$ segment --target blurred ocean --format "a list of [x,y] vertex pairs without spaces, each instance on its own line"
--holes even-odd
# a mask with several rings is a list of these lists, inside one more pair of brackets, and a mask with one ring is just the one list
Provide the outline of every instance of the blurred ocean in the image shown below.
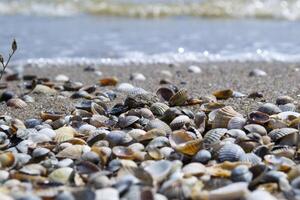
[[14,60],[18,65],[30,64],[40,66],[51,64],[55,65],[96,64],[128,65],[133,64],[191,62],[222,61],[276,61],[291,62],[300,61],[300,0],[162,0],[0,0],[0,51],[4,54],[8,52],[11,39],[16,38],[19,45],[19,49]]

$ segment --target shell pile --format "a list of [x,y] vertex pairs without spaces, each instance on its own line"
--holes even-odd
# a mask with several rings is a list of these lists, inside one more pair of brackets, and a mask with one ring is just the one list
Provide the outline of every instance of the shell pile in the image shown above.
[[[212,199],[216,200],[231,199],[276,199],[273,195],[279,195],[287,199],[300,198],[300,167],[298,160],[299,130],[300,114],[295,108],[297,103],[289,96],[279,96],[276,102],[263,103],[257,110],[250,111],[245,115],[236,111],[232,105],[224,105],[223,99],[234,98],[237,93],[229,89],[217,91],[212,91],[212,95],[201,98],[191,97],[188,90],[171,85],[165,85],[156,91],[148,91],[127,83],[119,83],[117,77],[109,77],[99,80],[98,85],[86,86],[78,82],[72,82],[67,78],[59,77],[56,82],[38,79],[26,86],[32,90],[25,99],[14,95],[8,91],[1,92],[1,102],[17,109],[22,109],[31,103],[30,93],[36,93],[42,95],[60,94],[74,100],[74,110],[70,112],[42,110],[39,118],[31,118],[23,121],[7,115],[0,115],[0,199],[8,200],[15,199],[36,199],[63,200],[84,199],[88,200],[117,199],[153,199],[157,200],[174,199]],[[125,97],[120,102],[113,101],[121,94]]]

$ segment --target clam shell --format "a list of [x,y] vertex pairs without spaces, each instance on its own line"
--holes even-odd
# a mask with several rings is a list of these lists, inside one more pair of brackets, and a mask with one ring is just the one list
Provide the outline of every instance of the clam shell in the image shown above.
[[[291,140],[290,143],[295,144],[297,139],[298,130],[293,128],[283,128],[279,129],[275,129],[271,131],[268,135],[272,140],[272,141],[277,142],[278,140],[282,140],[283,138],[288,136],[292,134],[294,134],[289,139]],[[287,140],[286,142],[288,142]]]
[[231,118],[228,122],[227,128],[230,129],[242,129],[246,123],[247,120],[243,118],[239,117],[235,117]]
[[117,85],[118,81],[119,82],[117,77],[106,77],[108,78],[104,78],[99,81],[101,86],[113,86]]
[[270,118],[268,117],[270,116],[262,112],[256,111],[252,112],[249,115],[249,120],[254,123],[260,124],[264,124],[268,122]]
[[134,160],[136,157],[136,153],[131,149],[127,147],[121,146],[117,146],[113,147],[112,151],[115,156],[119,158],[124,159]]
[[75,135],[77,135],[77,131],[73,128],[69,126],[65,126],[67,127],[62,127],[56,130],[55,131],[56,135],[54,141],[58,142],[59,143],[69,140],[73,138],[74,138]]
[[243,149],[239,146],[235,144],[226,143],[223,147],[222,146],[218,153],[218,160],[221,162],[228,161],[232,162],[239,161],[241,158],[245,153]]
[[57,92],[56,90],[51,88],[47,86],[38,84],[39,85],[36,85],[32,92],[34,93],[41,94],[52,95],[57,93]]
[[291,103],[287,103],[289,104],[279,105],[280,110],[283,112],[292,111],[290,112],[295,112],[297,109],[295,105]]
[[184,115],[179,115],[181,116],[177,116],[175,119],[174,118],[170,124],[170,126],[172,130],[176,130],[180,129],[184,127],[188,127],[191,122],[190,118],[188,116]]
[[197,112],[194,117],[194,122],[197,128],[203,128],[203,129],[205,128],[205,124],[207,117],[205,113],[203,112]]
[[53,121],[58,120],[58,119],[63,117],[64,115],[64,113],[55,112],[51,112],[43,111],[40,113],[40,117],[41,117],[43,121],[45,121],[49,119]]
[[166,136],[167,134],[164,130],[160,129],[152,129],[148,131],[143,135],[141,135],[135,139],[138,141],[143,141],[150,140],[157,137],[162,136]]
[[200,174],[200,176],[206,173],[206,169],[205,165],[201,164],[202,163],[193,162],[191,163],[190,163],[186,165],[182,168],[182,171],[185,177],[195,176],[199,176]]
[[63,167],[65,168],[60,168],[55,170],[51,173],[50,173],[48,177],[50,181],[63,184],[67,184],[70,180],[70,178],[73,172],[73,169],[69,167]]
[[225,100],[231,97],[232,97],[233,93],[233,90],[229,89],[225,89],[227,90],[222,90],[216,91],[212,94],[218,99],[223,99]]
[[156,161],[153,163],[144,168],[152,177],[154,181],[160,182],[164,180],[171,172],[172,166],[172,162],[165,160],[159,160],[161,161]]
[[156,93],[161,99],[165,101],[169,101],[171,97],[175,94],[173,90],[169,88],[165,87],[162,87],[158,89]]
[[170,127],[164,122],[158,119],[153,119],[155,120],[150,120],[148,124],[146,125],[145,130],[150,131],[148,130],[156,129],[160,129],[167,133],[168,134],[170,134],[172,131]]
[[15,164],[16,160],[14,154],[11,152],[4,152],[0,154],[0,168],[3,169],[12,167]]
[[257,133],[261,135],[261,136],[266,135],[267,135],[267,131],[263,126],[256,124],[249,124],[245,126],[244,125],[244,129],[248,131],[250,133]]
[[239,129],[231,129],[227,131],[227,133],[230,137],[237,138],[242,138],[246,137],[246,134],[243,130]]
[[163,103],[157,102],[153,104],[152,104],[150,108],[150,109],[154,115],[159,116],[160,116],[164,115],[165,111],[169,109],[169,106]]
[[240,113],[236,112],[231,106],[227,106],[213,111],[209,113],[208,117],[209,119],[208,123],[212,125],[212,128],[227,128],[228,124],[229,121],[234,117],[243,117]]
[[243,163],[250,163],[252,165],[256,165],[260,163],[261,163],[262,159],[255,154],[253,153],[245,153],[247,154],[243,154],[240,158],[240,161]]
[[208,113],[214,110],[219,109],[225,107],[225,104],[217,102],[211,102],[209,103],[205,103],[200,106],[200,109],[205,112]]
[[190,134],[186,131],[182,130],[177,130],[179,131],[175,131],[169,136],[169,140],[172,147],[173,148],[179,152],[185,154],[190,155],[194,155],[201,149],[202,145],[202,139],[197,139],[195,138]]
[[258,108],[258,111],[265,113],[269,115],[271,115],[276,114],[281,112],[280,108],[274,104],[270,103],[266,103],[264,104]]
[[120,115],[118,123],[121,128],[125,128],[130,126],[137,122],[139,119],[139,117],[135,116],[129,116],[121,117]]
[[88,152],[90,148],[88,146],[82,145],[74,145],[67,147],[61,151],[56,154],[56,157],[59,158],[65,158],[76,159],[80,159],[83,153]]
[[17,98],[13,98],[7,101],[7,106],[17,108],[21,108],[19,109],[24,108],[27,106],[27,103],[21,99]]
[[293,103],[294,101],[294,99],[292,97],[284,95],[285,96],[279,96],[276,100],[276,104],[279,105],[285,105],[283,104]]
[[175,107],[172,107],[167,110],[165,112],[161,119],[162,120],[168,123],[170,123],[173,119],[182,114],[182,113],[179,109]]
[[204,144],[209,146],[210,145],[215,144],[220,142],[222,137],[224,136],[227,131],[227,129],[223,128],[215,128],[217,129],[212,129],[207,132],[204,136],[203,138],[203,142]]
[[180,106],[184,105],[184,104],[188,99],[188,91],[185,89],[181,89],[173,95],[169,100],[169,105],[172,106]]
[[292,159],[294,159],[295,155],[295,149],[293,147],[285,145],[278,145],[274,146],[271,150],[271,154],[276,155],[274,156],[286,157]]

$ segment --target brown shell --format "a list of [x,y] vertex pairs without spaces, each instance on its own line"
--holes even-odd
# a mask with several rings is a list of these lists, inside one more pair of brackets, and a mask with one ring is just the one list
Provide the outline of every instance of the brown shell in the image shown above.
[[7,101],[7,106],[17,108],[25,108],[27,105],[27,103],[21,99],[17,98],[13,98]]
[[194,155],[201,149],[202,145],[202,139],[198,139],[193,137],[186,131],[182,130],[177,130],[179,131],[175,131],[169,136],[169,140],[172,147],[173,148],[181,153],[189,155]]
[[213,95],[218,99],[223,99],[225,100],[231,97],[232,97],[233,93],[233,90],[229,89],[225,89],[227,90],[219,90],[214,92]]
[[181,89],[176,93],[169,99],[169,105],[172,106],[180,106],[184,105],[184,104],[188,99],[188,92],[187,90],[183,88],[184,89]]
[[49,119],[53,121],[57,120],[63,117],[64,115],[64,113],[56,112],[52,112],[42,111],[40,114],[41,119],[45,121]]
[[254,123],[261,124],[267,123],[270,119],[269,115],[266,114],[262,112],[258,111],[254,111],[250,113],[249,116],[249,120]]
[[0,168],[3,169],[11,167],[15,164],[15,157],[13,153],[11,152],[3,152],[5,153],[1,153],[0,156]]
[[118,81],[118,78],[116,77],[106,77],[108,78],[104,78],[99,81],[101,86],[113,86],[117,85]]
[[234,117],[243,117],[240,113],[236,112],[231,106],[226,106],[217,110],[215,110],[210,113],[209,114],[209,124],[213,125],[212,126],[212,128],[227,128],[228,124],[229,121]]

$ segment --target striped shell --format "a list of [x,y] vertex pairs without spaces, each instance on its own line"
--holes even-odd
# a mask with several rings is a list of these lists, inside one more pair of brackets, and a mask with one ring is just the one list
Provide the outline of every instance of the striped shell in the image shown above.
[[285,145],[278,145],[274,146],[271,150],[271,153],[276,156],[285,157],[292,159],[294,158],[295,154],[295,149],[293,147]]
[[169,109],[169,106],[163,103],[157,102],[153,104],[152,104],[150,108],[150,109],[154,115],[161,116],[165,113],[165,111]]
[[175,131],[169,136],[169,140],[172,147],[173,148],[181,153],[189,155],[195,155],[200,149],[202,145],[202,139],[197,139],[195,138],[190,134],[186,131],[182,130],[177,130],[179,131]]
[[227,129],[223,128],[215,128],[217,129],[212,129],[210,130],[204,135],[203,142],[205,145],[210,145],[220,142],[221,138],[224,136],[227,131]]
[[239,117],[234,117],[230,119],[227,126],[228,129],[242,129],[246,123],[246,119]]
[[250,163],[251,165],[255,165],[261,163],[262,159],[255,154],[253,153],[245,153],[247,154],[243,154],[240,158],[240,161],[244,163]]
[[218,155],[218,160],[221,162],[228,161],[232,162],[239,161],[241,158],[245,153],[243,149],[239,146],[235,144],[227,143],[219,150]]
[[160,129],[164,131],[168,134],[170,134],[172,131],[168,124],[167,124],[164,122],[158,119],[153,119],[155,120],[150,120],[148,124],[146,125],[145,130],[150,131],[148,130],[156,129]]
[[25,108],[27,105],[27,103],[21,99],[17,98],[13,98],[7,101],[7,106],[17,108]]
[[188,98],[188,91],[186,89],[182,89],[180,90],[172,96],[169,100],[169,105],[172,106],[179,106],[184,105],[185,101],[186,102]]
[[228,124],[229,121],[234,117],[243,117],[240,113],[236,112],[231,106],[227,106],[213,111],[209,113],[209,124],[213,125],[212,126],[212,128],[227,128]]
[[191,122],[190,118],[188,116],[184,115],[179,115],[181,116],[177,116],[175,119],[174,118],[170,124],[170,126],[172,130],[177,130],[183,128],[185,126],[187,126],[188,127]]
[[120,116],[119,119],[118,123],[121,128],[126,128],[132,125],[138,121],[139,119],[139,117],[135,116],[124,116],[126,117]]
[[158,89],[156,93],[161,99],[165,101],[169,101],[171,97],[175,94],[173,90],[169,88],[165,87],[162,87]]
[[[290,135],[293,134],[293,138],[297,136],[298,130],[293,128],[283,128],[279,129],[275,129],[271,131],[271,132],[267,135],[271,137],[272,141],[277,142],[279,140],[281,140],[285,138],[285,137]],[[296,141],[296,138],[295,139]]]

